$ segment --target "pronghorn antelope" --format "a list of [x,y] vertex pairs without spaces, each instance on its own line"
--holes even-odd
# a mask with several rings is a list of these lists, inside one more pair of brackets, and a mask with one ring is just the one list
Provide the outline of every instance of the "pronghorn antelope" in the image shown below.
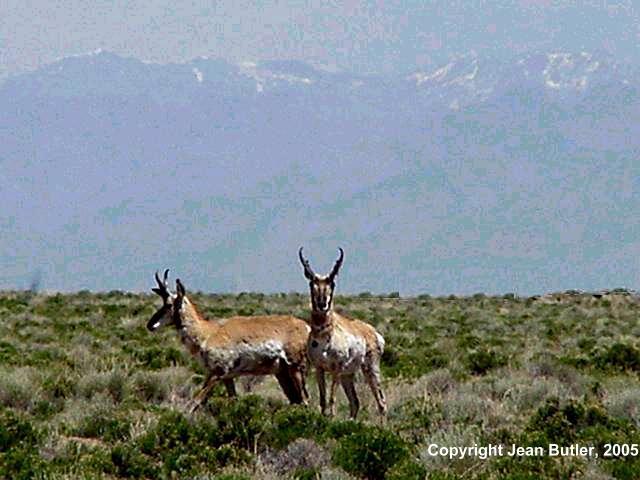
[[155,277],[158,287],[151,289],[163,299],[163,305],[146,324],[151,332],[164,325],[172,325],[176,328],[183,343],[187,349],[208,372],[202,390],[193,399],[191,411],[195,411],[209,396],[214,385],[220,380],[224,383],[230,396],[236,396],[234,377],[249,375],[263,375],[274,374],[288,399],[292,403],[306,403],[308,396],[305,383],[307,361],[306,346],[310,329],[306,322],[293,316],[277,315],[245,317],[239,316],[208,321],[201,316],[187,296],[184,285],[177,278],[175,294],[170,292],[167,285],[168,269],[162,282],[156,272]]
[[379,365],[385,344],[384,339],[371,325],[358,320],[352,320],[340,315],[333,310],[333,296],[335,288],[335,280],[344,258],[344,251],[340,248],[340,256],[328,276],[315,275],[308,261],[303,256],[301,247],[299,251],[299,257],[304,269],[304,275],[309,281],[312,308],[311,319],[311,331],[308,341],[308,353],[311,363],[315,366],[322,413],[326,414],[326,399],[325,370],[332,374],[332,382],[329,400],[329,414],[334,415],[335,392],[339,380],[349,401],[351,418],[356,418],[359,408],[359,403],[354,384],[356,370],[361,369],[374,395],[380,414],[385,415],[387,410],[386,400],[380,385],[380,369]]

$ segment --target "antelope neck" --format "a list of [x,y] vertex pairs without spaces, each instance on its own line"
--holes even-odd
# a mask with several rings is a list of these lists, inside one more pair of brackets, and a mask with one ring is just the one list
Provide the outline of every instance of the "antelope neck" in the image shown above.
[[177,317],[175,323],[177,329],[181,334],[182,338],[188,337],[192,339],[198,338],[199,331],[198,324],[203,321],[199,314],[191,303],[184,297],[181,309],[176,314]]
[[333,329],[333,325],[334,321],[333,316],[333,310],[331,309],[326,312],[322,312],[312,311],[311,318],[311,329],[314,334],[329,332]]

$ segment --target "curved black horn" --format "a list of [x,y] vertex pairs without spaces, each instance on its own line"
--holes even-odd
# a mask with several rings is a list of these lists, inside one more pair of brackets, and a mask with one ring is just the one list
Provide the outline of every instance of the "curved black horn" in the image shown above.
[[163,281],[160,280],[159,276],[157,271],[156,270],[155,277],[156,281],[159,287],[162,288],[167,289],[168,285],[167,286],[167,281],[169,270],[170,269],[166,269],[164,273]]
[[333,279],[338,273],[339,270],[343,262],[344,258],[344,252],[342,248],[340,247],[339,249],[340,255],[335,264],[329,275],[329,278]]
[[299,252],[299,258],[304,268],[304,272],[306,277],[310,280],[315,277],[315,274],[310,266],[309,261],[304,258],[302,253],[303,251],[303,247],[300,247]]
[[159,277],[158,272],[157,270],[155,273],[155,279],[159,288],[163,288],[164,286],[162,282]]
[[151,289],[156,293],[163,297],[168,297],[169,295],[168,289],[167,280],[169,269],[166,269],[164,273],[164,281],[161,281],[159,275],[157,271],[155,273],[155,279],[159,287]]

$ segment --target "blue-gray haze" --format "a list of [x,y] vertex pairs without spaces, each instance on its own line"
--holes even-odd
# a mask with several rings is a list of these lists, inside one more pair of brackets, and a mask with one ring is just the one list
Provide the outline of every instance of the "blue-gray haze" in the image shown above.
[[231,61],[298,60],[336,67],[359,73],[390,73],[431,66],[471,50],[502,57],[534,50],[601,50],[620,58],[638,57],[638,37],[640,26],[640,10],[633,0],[496,0],[310,1],[237,0],[180,2],[161,0],[116,2],[89,0],[24,1],[6,0],[0,3],[0,75],[35,68],[61,57],[101,49],[119,54],[162,63],[184,61],[200,56],[221,57]]
[[[296,254],[302,244],[317,271],[329,270],[340,245],[347,251],[338,289],[344,292],[461,293],[514,291],[521,294],[576,288],[635,287],[640,274],[638,231],[640,108],[637,11],[631,3],[505,2],[402,3],[402,7],[351,2],[351,18],[336,4],[273,4],[273,8],[205,7],[175,11],[172,6],[128,4],[126,22],[117,8],[99,4],[90,10],[80,1],[45,4],[35,13],[22,3],[0,9],[0,55],[0,74],[11,74],[0,86],[0,288],[25,288],[38,277],[46,290],[146,290],[156,269],[170,268],[191,288],[208,291],[302,291],[306,286]],[[108,51],[67,57],[100,47]]]

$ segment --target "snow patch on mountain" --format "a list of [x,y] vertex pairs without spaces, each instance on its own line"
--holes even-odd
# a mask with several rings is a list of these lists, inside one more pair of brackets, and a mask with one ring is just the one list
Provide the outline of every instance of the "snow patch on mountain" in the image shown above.
[[545,85],[550,88],[555,90],[572,88],[583,92],[587,86],[588,80],[586,73],[594,72],[597,68],[591,61],[591,55],[583,51],[578,57],[570,53],[551,53],[547,54],[548,63],[542,72]]
[[64,56],[56,57],[52,63],[57,63],[65,60],[71,58],[79,58],[92,57],[100,55],[106,53],[102,48],[98,48],[88,52],[79,53],[75,54],[71,54]]
[[195,76],[198,83],[202,83],[204,77],[202,72],[196,67],[195,66],[192,70]]
[[256,91],[261,94],[266,86],[271,87],[278,87],[284,85],[310,85],[316,81],[308,77],[296,75],[291,73],[276,71],[264,67],[256,62],[246,61],[238,64],[239,72],[242,75],[254,79],[256,83]]
[[453,62],[451,62],[446,65],[438,69],[434,72],[430,74],[423,72],[417,72],[407,78],[410,80],[414,80],[417,86],[430,81],[439,82],[443,81],[447,75],[449,71],[453,68]]

